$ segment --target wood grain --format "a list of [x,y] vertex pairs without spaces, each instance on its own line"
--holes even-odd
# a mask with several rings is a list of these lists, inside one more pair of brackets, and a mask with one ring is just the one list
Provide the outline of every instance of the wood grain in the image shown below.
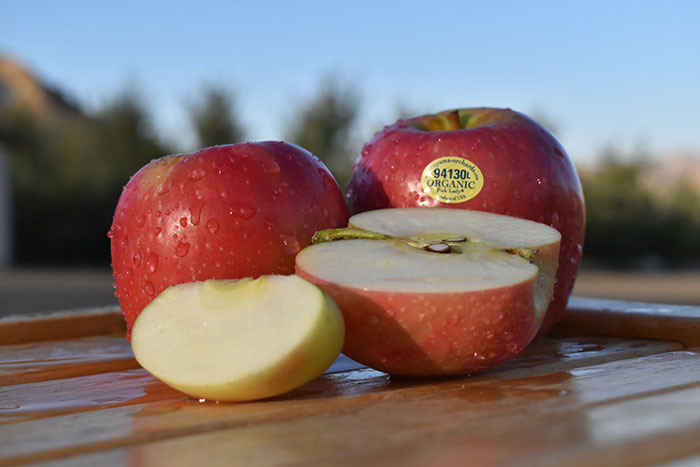
[[[586,366],[627,360],[633,355],[655,355],[677,349],[678,345],[673,343],[597,338],[575,338],[555,341],[550,339],[540,341],[506,368],[476,377],[436,381],[426,380],[397,379],[371,369],[332,372],[283,397],[255,403],[233,404],[200,403],[168,388],[142,370],[95,375],[0,388],[0,399],[11,404],[0,430],[0,439],[12,440],[5,448],[0,447],[0,459],[8,463],[58,458],[79,453],[133,445],[155,440],[176,438],[270,423],[299,423],[308,417],[347,416],[371,406],[382,406],[389,400],[395,401],[394,423],[413,423],[415,412],[412,401],[446,397],[452,403],[456,392],[461,401],[486,408],[487,412],[514,402],[513,393],[522,393],[527,401],[559,394],[569,377],[567,373]],[[46,402],[46,394],[51,394],[51,403]],[[399,414],[409,418],[402,421]]]
[[[83,447],[74,446],[52,455],[84,453],[71,459],[74,465],[99,465],[109,459],[137,465],[237,465],[256,466],[279,465],[414,465],[645,465],[697,453],[700,449],[692,436],[700,432],[700,355],[687,352],[673,352],[664,354],[619,361],[557,373],[501,381],[493,377],[444,381],[416,386],[411,385],[380,393],[360,394],[345,400],[334,398],[316,400],[305,409],[297,402],[286,405],[292,414],[255,418],[249,414],[230,427],[224,422],[236,417],[236,408],[246,410],[252,405],[238,407],[230,405],[191,411],[184,409],[152,416],[159,420],[157,430],[148,416],[133,420],[130,433],[141,433],[143,438],[115,440],[112,450],[106,442],[86,446],[98,452],[90,453]],[[184,420],[200,417],[202,413],[223,415],[216,429],[188,432],[181,428]],[[180,433],[167,439],[146,441],[145,436],[160,433],[174,423],[180,427]],[[9,461],[26,460],[31,458],[5,457]],[[274,401],[279,408],[285,403]]]
[[670,305],[581,298],[572,297],[562,320],[550,333],[556,336],[589,335],[625,337],[678,341],[689,347],[700,346],[700,306]]
[[62,311],[40,314],[28,318],[24,316],[10,316],[0,319],[0,345],[20,344],[24,343],[102,335],[113,335],[124,336],[126,330],[124,320],[117,306]]
[[78,376],[140,368],[133,356],[129,342],[122,336],[92,336],[74,339],[46,341],[40,345],[29,343],[3,346],[0,355],[0,386],[6,386],[66,378]]
[[137,366],[124,335],[123,319],[116,308],[52,314],[29,320],[7,318],[0,320],[0,465],[31,463],[58,466],[127,465],[304,465],[396,465],[409,466],[516,465],[533,466],[642,465],[691,461],[700,457],[700,308],[573,298],[563,320],[551,336],[532,343],[522,355],[481,375],[437,380],[394,378],[342,357],[322,376],[292,393],[264,401],[236,404],[194,400],[168,387]]

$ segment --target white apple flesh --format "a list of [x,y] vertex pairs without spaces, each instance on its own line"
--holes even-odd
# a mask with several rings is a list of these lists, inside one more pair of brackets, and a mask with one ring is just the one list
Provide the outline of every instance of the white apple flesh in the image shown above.
[[180,284],[167,289],[146,306],[135,322],[132,333],[132,348],[137,361],[153,375],[165,383],[193,397],[222,401],[242,401],[266,398],[282,394],[303,385],[325,371],[339,355],[343,343],[344,329],[342,315],[333,301],[316,286],[296,276],[274,276],[255,279],[217,280]]
[[374,368],[397,375],[426,376],[467,374],[488,369],[516,355],[533,339],[540,327],[553,295],[561,236],[557,230],[543,224],[502,215],[467,210],[406,208],[370,211],[351,217],[349,229],[317,234],[316,239],[353,238],[315,244],[301,251],[296,257],[296,273],[325,290],[339,306],[345,319],[346,334],[343,352],[351,358]]

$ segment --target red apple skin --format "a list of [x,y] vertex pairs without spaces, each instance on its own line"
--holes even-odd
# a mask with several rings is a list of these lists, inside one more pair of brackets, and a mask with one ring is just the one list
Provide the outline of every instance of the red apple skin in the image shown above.
[[317,277],[297,267],[297,274],[320,287],[336,302],[343,314],[347,336],[342,352],[351,358],[375,369],[396,375],[417,377],[463,375],[477,373],[491,368],[519,354],[533,339],[538,329],[534,318],[533,291],[534,279],[507,287],[465,293],[393,293],[367,290],[339,285]]
[[[545,335],[560,319],[572,290],[581,259],[585,227],[585,212],[582,188],[575,168],[564,150],[554,136],[537,123],[523,114],[508,109],[472,108],[473,116],[468,129],[454,129],[442,131],[428,131],[416,127],[430,128],[437,118],[447,118],[451,111],[399,121],[381,130],[364,147],[346,189],[351,215],[370,210],[392,207],[436,207],[480,210],[519,217],[547,224],[559,230],[562,235],[558,274],[553,299],[537,336]],[[445,203],[424,194],[421,178],[424,168],[435,159],[444,156],[456,156],[467,159],[480,168],[485,185],[473,199],[458,203]]]
[[127,325],[127,337],[137,316],[150,301],[169,286],[180,283],[213,279],[231,279],[269,274],[293,274],[295,253],[310,244],[312,235],[318,230],[346,226],[348,221],[347,209],[340,189],[328,169],[313,155],[300,147],[282,142],[259,142],[210,147],[191,154],[167,156],[153,161],[138,171],[126,185],[118,202],[110,231],[112,264],[117,296]]

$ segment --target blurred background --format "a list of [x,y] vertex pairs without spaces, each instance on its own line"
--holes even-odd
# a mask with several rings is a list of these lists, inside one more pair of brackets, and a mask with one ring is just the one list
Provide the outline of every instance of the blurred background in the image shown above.
[[483,2],[442,1],[433,6],[417,1],[292,2],[134,1],[109,2],[0,0],[0,315],[114,304],[107,233],[121,188],[135,171],[155,157],[217,144],[249,140],[284,139],[305,147],[323,159],[343,187],[362,144],[384,125],[402,117],[466,106],[510,107],[533,116],[557,135],[580,172],[587,204],[587,231],[583,265],[574,293],[579,295],[700,305],[700,27],[700,1]]

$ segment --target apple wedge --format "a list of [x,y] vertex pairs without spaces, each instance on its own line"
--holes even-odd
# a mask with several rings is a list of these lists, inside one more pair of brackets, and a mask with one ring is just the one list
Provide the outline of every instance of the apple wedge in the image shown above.
[[518,354],[536,336],[553,296],[561,237],[558,231],[546,225],[522,219],[484,212],[441,208],[396,208],[371,211],[352,216],[349,228],[321,231],[314,236],[314,244],[301,251],[296,258],[296,273],[319,286],[331,296],[343,313],[346,329],[343,352],[351,358],[376,369],[397,375],[418,376],[456,375],[474,373],[488,369]]
[[132,348],[137,361],[153,375],[165,383],[193,397],[224,401],[243,401],[272,397],[292,390],[315,378],[328,368],[339,355],[343,343],[344,329],[342,315],[333,301],[316,286],[297,276],[270,275],[252,279],[202,281],[171,286],[145,307],[135,322],[132,333]]

